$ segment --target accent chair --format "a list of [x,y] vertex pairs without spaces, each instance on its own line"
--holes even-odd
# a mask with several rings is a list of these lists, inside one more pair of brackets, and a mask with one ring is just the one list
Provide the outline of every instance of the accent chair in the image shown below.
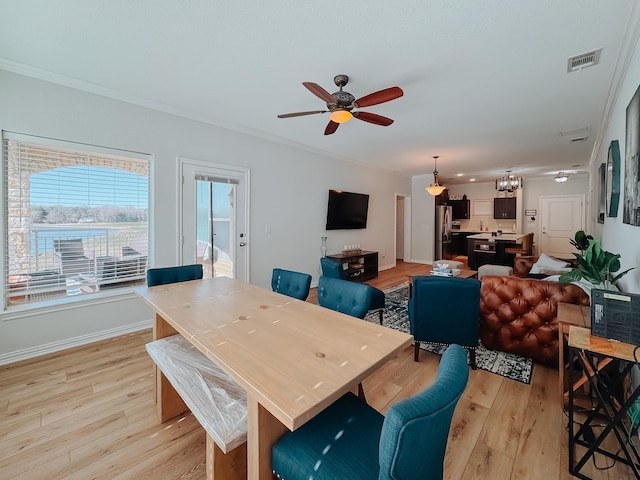
[[147,270],[147,286],[149,287],[199,279],[203,279],[203,268],[201,264],[193,264],[189,265],[159,268],[154,268]]
[[[345,280],[347,280],[347,275],[345,271],[342,267],[342,263],[336,260],[326,257],[320,258],[323,276]],[[383,291],[367,284],[362,284],[367,286],[371,291],[371,302],[367,311],[373,311],[377,310],[379,315],[379,321],[382,326],[383,322],[383,316],[385,305],[385,295]]]
[[299,272],[282,269],[278,268],[274,268],[272,274],[271,286],[273,291],[279,293],[301,300],[306,300],[308,296],[312,279],[311,275]]
[[409,480],[442,479],[444,459],[452,417],[457,403],[466,387],[469,375],[466,352],[461,346],[451,345],[442,356],[436,380],[431,386],[414,396],[392,405],[384,416],[351,393],[346,394],[315,417],[294,431],[286,433],[272,448],[272,469],[276,478],[290,480],[333,480],[342,478],[352,480],[383,480],[400,479]]
[[481,282],[477,280],[452,277],[424,276],[413,277],[412,294],[408,302],[408,313],[410,325],[410,332],[414,337],[414,360],[419,361],[420,342],[426,342],[444,344],[456,344],[468,347],[471,367],[476,368],[475,348],[479,345],[479,322],[480,292]]

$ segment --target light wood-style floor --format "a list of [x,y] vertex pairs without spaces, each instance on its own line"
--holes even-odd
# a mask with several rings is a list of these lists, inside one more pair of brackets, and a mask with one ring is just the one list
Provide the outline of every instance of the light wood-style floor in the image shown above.
[[[151,330],[132,334],[7,366],[0,368],[0,479],[110,479],[203,479],[205,475],[205,434],[191,414],[187,414],[161,425],[157,421],[152,395],[152,364],[143,346],[152,338]],[[535,365],[531,385],[526,385],[480,370],[472,371],[467,389],[456,410],[451,428],[445,466],[446,479],[571,479],[568,473],[566,419],[559,405],[556,370]],[[439,357],[422,351],[419,364],[414,362],[411,347],[363,382],[369,403],[383,412],[393,403],[425,388],[435,379]],[[408,280],[408,275],[420,273],[421,265],[399,262],[396,268],[384,271],[371,284],[384,289]],[[583,471],[594,479],[633,479],[630,469],[619,464],[608,470],[599,471],[590,462]],[[598,466],[610,465],[610,461],[599,457]],[[316,301],[315,290],[308,301]]]

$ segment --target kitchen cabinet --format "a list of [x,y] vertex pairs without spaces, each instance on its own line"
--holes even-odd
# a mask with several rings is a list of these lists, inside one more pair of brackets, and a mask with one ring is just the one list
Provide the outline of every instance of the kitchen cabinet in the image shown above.
[[470,219],[470,200],[466,199],[461,200],[449,200],[448,204],[449,203],[452,207],[453,219],[455,220]]
[[494,198],[494,219],[516,219],[516,197],[508,197],[506,198]]

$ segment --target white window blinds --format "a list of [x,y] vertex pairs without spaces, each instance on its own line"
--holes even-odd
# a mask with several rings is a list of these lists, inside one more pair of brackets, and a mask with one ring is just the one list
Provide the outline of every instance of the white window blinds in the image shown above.
[[14,305],[79,295],[90,295],[109,289],[128,287],[144,282],[148,260],[149,233],[148,229],[150,160],[146,155],[134,154],[130,157],[117,152],[113,154],[91,151],[91,146],[82,146],[85,150],[77,149],[74,143],[62,149],[59,143],[21,136],[17,139],[5,133],[3,141],[4,216],[6,220],[4,233],[4,292],[5,308]]

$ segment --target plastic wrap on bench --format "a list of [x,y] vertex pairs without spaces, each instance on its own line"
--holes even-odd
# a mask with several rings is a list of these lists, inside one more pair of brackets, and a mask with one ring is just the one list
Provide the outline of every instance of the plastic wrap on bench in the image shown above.
[[195,417],[224,453],[228,452],[246,442],[247,430],[247,421],[246,392],[215,364],[201,353],[181,335],[175,335],[146,344],[147,351],[153,360],[176,390]]

